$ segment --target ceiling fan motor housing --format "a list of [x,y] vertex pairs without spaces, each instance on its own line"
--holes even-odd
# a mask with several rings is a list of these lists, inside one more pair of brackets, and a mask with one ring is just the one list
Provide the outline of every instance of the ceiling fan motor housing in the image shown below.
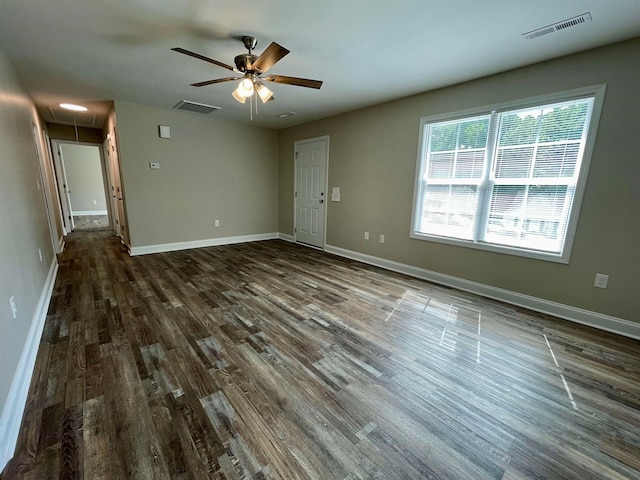
[[252,54],[242,54],[235,57],[234,61],[237,69],[241,72],[252,71],[253,69],[253,64],[257,59],[258,57]]

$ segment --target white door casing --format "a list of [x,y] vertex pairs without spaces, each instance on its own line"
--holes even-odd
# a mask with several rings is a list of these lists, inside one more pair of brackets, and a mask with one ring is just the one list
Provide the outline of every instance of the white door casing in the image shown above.
[[295,188],[294,209],[295,213],[294,230],[294,241],[319,248],[324,248],[325,242],[326,216],[328,154],[329,138],[325,137],[311,139],[295,142]]

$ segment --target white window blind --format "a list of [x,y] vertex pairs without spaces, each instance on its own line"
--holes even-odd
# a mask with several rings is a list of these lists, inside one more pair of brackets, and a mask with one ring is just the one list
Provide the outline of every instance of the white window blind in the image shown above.
[[484,172],[487,143],[487,132],[490,116],[484,116],[457,121],[439,123],[430,127],[428,158],[423,174],[420,207],[421,213],[420,220],[420,232],[466,239],[472,239],[474,235],[479,189]]
[[594,106],[595,95],[523,108],[498,109],[481,115],[434,122],[423,122],[422,149],[418,167],[412,234],[414,238],[459,240],[469,244],[505,247],[505,251],[522,250],[560,256],[564,253],[567,233],[574,211],[573,206]]

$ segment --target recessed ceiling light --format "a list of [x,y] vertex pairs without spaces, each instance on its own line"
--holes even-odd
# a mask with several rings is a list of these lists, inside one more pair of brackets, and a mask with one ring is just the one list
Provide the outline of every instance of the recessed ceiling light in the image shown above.
[[278,118],[285,118],[289,116],[296,115],[296,112],[290,111],[288,112],[282,113],[277,115]]
[[67,103],[62,103],[58,105],[60,106],[60,107],[68,110],[84,112],[88,110],[86,107],[78,105]]

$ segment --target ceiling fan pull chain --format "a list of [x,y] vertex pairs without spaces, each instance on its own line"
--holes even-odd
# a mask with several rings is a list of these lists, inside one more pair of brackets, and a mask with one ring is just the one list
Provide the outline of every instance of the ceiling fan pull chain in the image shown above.
[[257,115],[259,114],[258,109],[258,97],[257,90],[254,86],[254,92],[253,96],[255,100],[254,102],[255,106],[255,114]]

